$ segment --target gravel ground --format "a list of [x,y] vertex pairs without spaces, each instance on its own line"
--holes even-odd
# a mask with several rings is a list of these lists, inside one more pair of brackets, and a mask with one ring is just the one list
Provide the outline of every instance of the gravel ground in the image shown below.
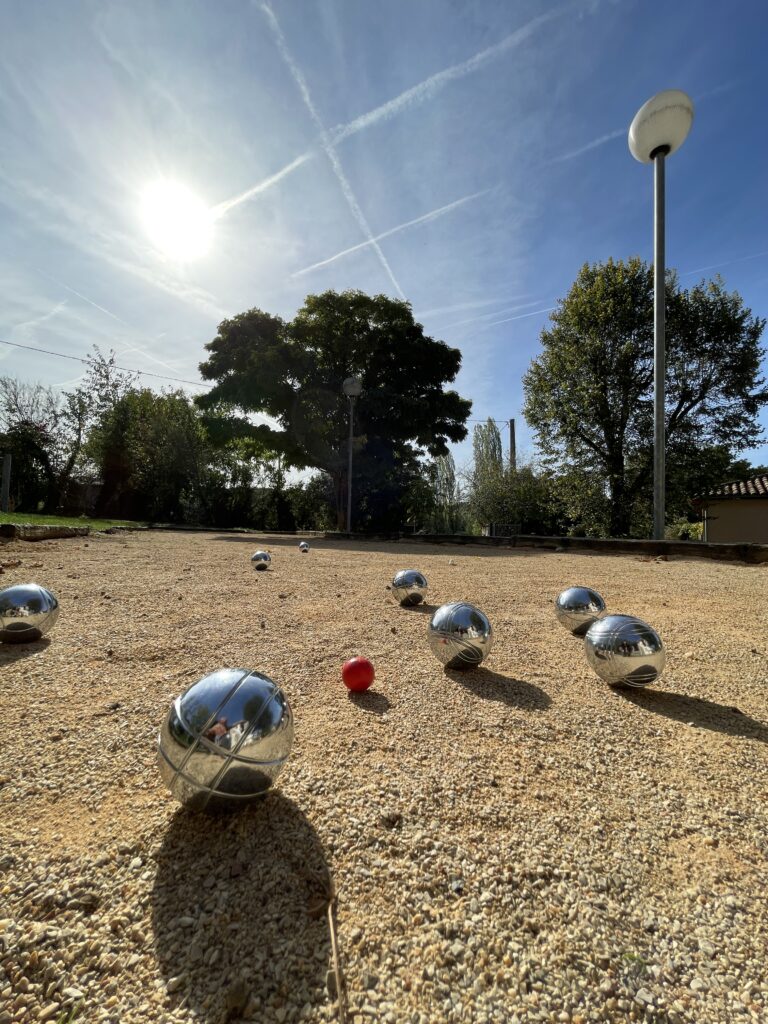
[[[338,892],[338,928],[352,1024],[632,1021],[713,1024],[768,1020],[766,814],[768,568],[703,561],[319,541],[303,556],[290,538],[142,533],[0,547],[1,585],[34,580],[56,591],[63,609],[49,640],[0,650],[0,1022],[26,1022],[323,1021],[339,1019],[329,972],[330,944],[318,879],[329,871]],[[223,665],[259,669],[283,684],[296,715],[296,743],[276,791],[240,814],[212,818],[182,811],[164,790],[155,764],[154,737],[172,699],[200,676]],[[668,647],[667,668],[659,683],[643,691],[612,692],[589,671],[581,647],[554,619],[552,598],[572,583],[596,586],[612,611],[635,613],[657,627]],[[403,567],[417,567],[428,576],[432,605],[463,598],[479,605],[493,622],[496,643],[484,667],[468,673],[444,672],[426,644],[427,609],[401,609],[387,600],[386,584]],[[374,660],[378,679],[368,694],[349,696],[340,681],[340,663],[358,653]],[[260,542],[274,554],[270,572],[253,573],[248,558]]]

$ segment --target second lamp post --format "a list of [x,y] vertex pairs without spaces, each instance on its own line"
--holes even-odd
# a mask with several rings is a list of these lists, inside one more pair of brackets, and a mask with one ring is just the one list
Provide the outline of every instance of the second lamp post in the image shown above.
[[348,454],[348,476],[347,499],[347,517],[346,522],[347,532],[351,533],[352,484],[353,442],[354,420],[354,400],[359,397],[362,391],[362,383],[359,377],[352,376],[345,379],[343,383],[343,391],[349,400],[349,431]]

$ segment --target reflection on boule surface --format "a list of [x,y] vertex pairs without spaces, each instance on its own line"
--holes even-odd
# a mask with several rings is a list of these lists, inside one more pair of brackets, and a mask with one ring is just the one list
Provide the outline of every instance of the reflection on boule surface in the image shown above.
[[256,798],[271,788],[291,751],[294,729],[291,709],[280,687],[267,676],[247,669],[221,669],[199,680],[174,702],[158,736],[158,762],[162,776],[175,798],[185,805],[200,810],[231,806]]
[[485,614],[473,605],[466,602],[456,602],[442,605],[433,615],[428,628],[428,635],[430,646],[433,652],[446,668],[457,669],[470,669],[479,666],[490,650],[493,640],[491,624]]
[[643,687],[655,681],[661,673],[665,662],[665,652],[662,640],[652,627],[635,616],[621,615],[609,615],[594,622],[587,632],[585,638],[585,652],[590,666],[606,682],[613,686],[623,684],[638,687]]
[[40,639],[53,628],[59,613],[59,604],[53,593],[45,588],[34,583],[15,585],[0,591],[0,641],[7,643],[21,643],[32,642]]
[[573,586],[561,592],[555,602],[555,611],[558,621],[576,636],[584,636],[591,625],[606,609],[605,602],[599,593],[591,588],[580,586]]
[[258,550],[251,557],[251,561],[254,569],[259,570],[266,570],[271,560],[271,556],[266,551]]
[[396,573],[391,584],[391,592],[396,601],[402,606],[415,606],[424,600],[428,586],[425,576],[417,570],[411,569],[405,569]]

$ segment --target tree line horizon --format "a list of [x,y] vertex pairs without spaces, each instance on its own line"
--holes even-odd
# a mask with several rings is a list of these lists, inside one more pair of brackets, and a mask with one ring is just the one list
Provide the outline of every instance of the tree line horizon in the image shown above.
[[[276,529],[345,529],[349,413],[341,382],[352,375],[361,378],[365,398],[355,409],[353,523],[357,530],[477,534],[492,524],[520,533],[597,536],[648,536],[652,522],[653,271],[638,257],[585,265],[540,332],[541,350],[524,374],[524,415],[534,435],[539,455],[514,466],[504,459],[498,425],[492,419],[473,428],[473,463],[457,469],[448,446],[466,439],[472,403],[451,387],[461,367],[461,351],[427,335],[406,301],[354,291],[310,294],[291,321],[254,308],[221,322],[199,369],[211,390],[193,399],[180,390],[151,391],[95,348],[82,387],[60,395],[42,385],[0,376],[0,452],[13,455],[11,494],[15,511],[96,515],[153,522]],[[722,482],[767,471],[738,456],[761,441],[760,411],[768,402],[760,341],[765,325],[718,276],[683,290],[674,271],[667,273],[667,529],[675,536],[697,536],[699,515],[693,499]],[[289,485],[286,474],[292,469],[314,471],[309,480]],[[270,417],[270,424],[253,422],[255,413]]]

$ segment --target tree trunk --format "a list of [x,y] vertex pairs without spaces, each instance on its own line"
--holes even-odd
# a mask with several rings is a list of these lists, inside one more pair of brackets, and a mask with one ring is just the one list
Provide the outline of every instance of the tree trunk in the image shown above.
[[625,537],[629,535],[631,523],[631,496],[627,490],[623,467],[609,469],[610,504],[611,502],[609,533],[610,537]]
[[332,474],[334,488],[336,519],[336,530],[344,533],[347,527],[346,520],[346,493],[347,493],[345,476],[342,473]]

